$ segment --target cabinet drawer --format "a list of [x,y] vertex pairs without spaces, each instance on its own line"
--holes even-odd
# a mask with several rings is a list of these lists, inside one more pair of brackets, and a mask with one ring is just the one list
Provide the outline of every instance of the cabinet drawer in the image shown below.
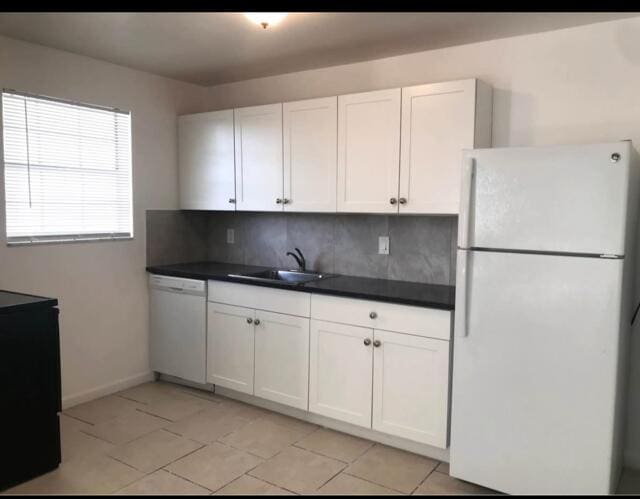
[[242,284],[209,280],[208,285],[208,301],[275,312],[305,317],[310,317],[310,294],[308,293]]
[[312,295],[311,317],[316,319],[392,331],[401,332],[426,337],[449,340],[451,328],[451,311],[449,311],[365,300],[318,295]]

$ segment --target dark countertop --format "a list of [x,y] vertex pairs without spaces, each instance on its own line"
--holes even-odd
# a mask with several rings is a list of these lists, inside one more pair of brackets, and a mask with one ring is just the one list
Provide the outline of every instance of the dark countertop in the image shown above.
[[22,311],[34,308],[43,307],[53,307],[58,305],[58,300],[54,298],[49,298],[36,296],[2,290],[0,290],[0,313],[5,313],[17,311]]
[[337,275],[322,280],[294,285],[283,283],[258,282],[229,277],[229,273],[238,274],[266,270],[270,267],[263,267],[211,262],[198,262],[156,266],[149,266],[145,269],[150,273],[178,277],[206,280],[217,280],[307,292],[372,300],[418,306],[448,310],[453,310],[455,302],[455,286],[429,284],[360,277]]

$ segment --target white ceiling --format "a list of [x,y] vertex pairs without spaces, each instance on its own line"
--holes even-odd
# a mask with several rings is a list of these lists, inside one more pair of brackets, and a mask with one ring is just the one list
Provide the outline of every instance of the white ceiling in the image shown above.
[[373,59],[424,50],[556,29],[635,16],[639,13],[330,13],[293,13],[278,25],[265,30],[251,23],[239,13],[0,13],[0,34],[85,55],[156,74],[204,85],[209,85]]

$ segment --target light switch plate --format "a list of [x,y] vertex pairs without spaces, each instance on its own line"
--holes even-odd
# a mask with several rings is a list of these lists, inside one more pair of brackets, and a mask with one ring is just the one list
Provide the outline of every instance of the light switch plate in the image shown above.
[[378,253],[384,255],[388,255],[389,253],[389,237],[387,236],[380,236],[379,239],[378,249]]
[[228,228],[226,232],[227,237],[226,238],[226,242],[229,244],[234,244],[235,242],[235,234],[234,229],[230,228]]

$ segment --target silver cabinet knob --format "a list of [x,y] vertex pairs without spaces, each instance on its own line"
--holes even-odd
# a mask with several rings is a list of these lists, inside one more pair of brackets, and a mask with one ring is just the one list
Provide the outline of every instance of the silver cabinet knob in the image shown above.
[[282,204],[283,202],[284,201],[280,198],[277,198],[276,201],[277,204]]
[[371,343],[371,339],[367,338],[364,339],[364,344],[365,346],[369,346]]
[[290,202],[290,200],[286,198],[285,198],[282,200],[283,204],[289,204]]
[[375,311],[371,311],[373,312],[370,312],[369,317],[372,319],[376,319],[377,317],[377,313]]
[[232,204],[235,204],[236,203],[236,199],[234,198],[229,198],[228,202]]
[[619,153],[613,153],[611,156],[611,162],[618,162],[620,160],[621,156]]
[[376,348],[381,346],[381,341],[379,340],[374,340],[373,344],[374,348],[375,346]]
[[253,323],[253,319],[252,318],[248,318],[247,317],[246,322],[249,324]]
[[399,198],[399,203],[402,204],[406,204],[407,202],[406,198],[402,197]]
[[395,205],[397,203],[397,199],[395,197],[391,197],[393,198],[390,198],[390,204]]
[[257,327],[259,325],[261,321],[257,318],[256,318],[254,322],[254,323]]

